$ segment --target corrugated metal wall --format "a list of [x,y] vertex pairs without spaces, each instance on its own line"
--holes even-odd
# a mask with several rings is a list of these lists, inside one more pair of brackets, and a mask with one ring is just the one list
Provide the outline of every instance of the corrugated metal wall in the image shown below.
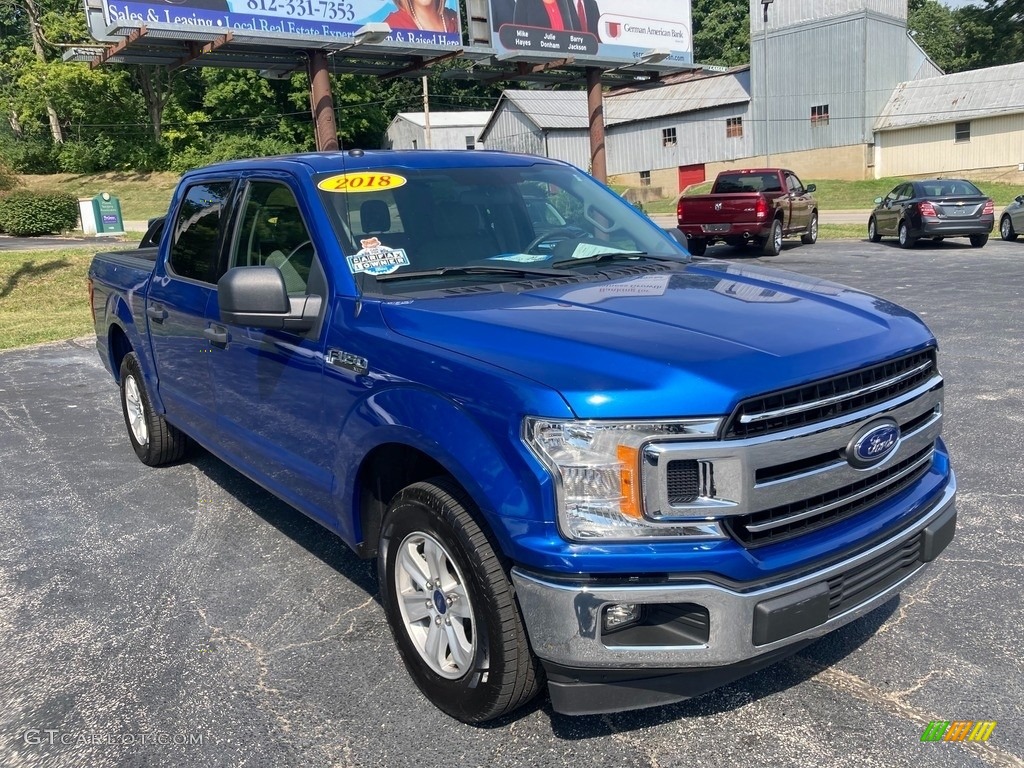
[[[907,40],[904,23],[896,18],[862,12],[854,15],[814,22],[784,29],[776,29],[774,21],[770,22],[766,47],[763,33],[751,38],[752,126],[757,137],[754,148],[757,155],[842,146],[871,141],[872,124],[897,83],[907,79]],[[829,124],[811,123],[812,107],[828,105]]]
[[406,149],[423,148],[423,129],[407,120],[400,118],[394,121],[389,125],[386,135],[387,148],[394,149]]
[[584,130],[549,130],[546,137],[547,157],[568,162],[589,173],[590,161],[589,131]]
[[498,113],[484,138],[486,146],[491,149],[545,156],[544,140],[540,129],[513,104],[507,100],[502,100]]
[[[427,148],[424,128],[408,120],[398,119],[391,124],[387,130],[386,139],[391,149],[423,149]],[[473,126],[431,128],[430,149],[467,149],[466,137],[473,136],[476,150],[484,148],[476,138],[480,130]]]
[[[694,113],[614,126],[606,130],[609,175],[736,159],[752,155],[753,140],[751,136],[748,104],[735,104]],[[726,119],[739,116],[743,121],[743,137],[726,137]],[[667,128],[676,128],[676,145],[667,147],[663,145],[663,130]]]
[[[866,10],[906,21],[907,15],[907,0],[780,0],[768,6],[769,28],[776,29],[805,22],[835,17]],[[764,29],[762,0],[750,0],[751,33],[760,33]]]
[[951,123],[880,132],[876,136],[876,173],[879,177],[933,174],[954,175],[977,169],[1004,167],[1024,162],[1024,114],[971,119],[971,141],[958,143],[954,141],[955,124]]

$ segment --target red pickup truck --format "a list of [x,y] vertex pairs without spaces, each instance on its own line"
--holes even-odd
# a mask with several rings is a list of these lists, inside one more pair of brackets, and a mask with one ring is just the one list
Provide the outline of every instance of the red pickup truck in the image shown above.
[[809,244],[816,242],[818,230],[818,209],[814,198],[815,184],[804,186],[795,173],[785,169],[763,168],[724,171],[718,175],[709,195],[681,196],[677,205],[678,228],[687,236],[689,250],[694,255],[703,255],[708,245],[721,241],[737,247],[753,244],[772,257],[780,253],[784,236],[800,234],[802,243]]

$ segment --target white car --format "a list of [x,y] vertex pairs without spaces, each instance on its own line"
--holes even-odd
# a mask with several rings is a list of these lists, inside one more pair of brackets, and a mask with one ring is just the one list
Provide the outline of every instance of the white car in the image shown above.
[[1013,241],[1017,239],[1018,235],[1024,232],[1024,195],[1018,195],[1015,199],[1004,211],[1001,215],[999,229],[1002,239],[1006,241]]

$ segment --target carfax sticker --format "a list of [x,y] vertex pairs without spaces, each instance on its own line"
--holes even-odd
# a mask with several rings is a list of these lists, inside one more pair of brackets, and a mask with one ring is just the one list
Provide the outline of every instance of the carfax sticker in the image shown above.
[[394,173],[368,172],[353,172],[332,176],[322,180],[316,185],[319,189],[330,192],[353,193],[370,192],[398,188],[407,183],[407,178]]
[[366,273],[374,276],[394,273],[398,268],[411,264],[404,249],[393,249],[383,245],[376,236],[359,241],[363,248],[355,254],[347,257],[348,264],[353,273]]

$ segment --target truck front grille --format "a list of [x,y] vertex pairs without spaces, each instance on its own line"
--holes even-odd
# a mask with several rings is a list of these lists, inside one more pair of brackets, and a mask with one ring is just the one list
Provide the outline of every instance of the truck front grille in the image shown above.
[[937,374],[935,349],[931,349],[858,370],[854,372],[818,381],[808,385],[781,390],[741,402],[728,422],[725,433],[726,439],[738,439],[766,435],[828,420],[868,408],[877,403],[884,402],[913,389]]
[[857,482],[819,495],[758,512],[729,519],[726,526],[732,536],[747,547],[756,547],[774,543],[832,524],[856,514],[897,494],[919,480],[930,468],[935,448],[930,447],[873,475]]
[[921,565],[921,534],[918,533],[901,546],[874,559],[828,580],[829,596],[829,619],[837,616],[866,602],[911,574]]

